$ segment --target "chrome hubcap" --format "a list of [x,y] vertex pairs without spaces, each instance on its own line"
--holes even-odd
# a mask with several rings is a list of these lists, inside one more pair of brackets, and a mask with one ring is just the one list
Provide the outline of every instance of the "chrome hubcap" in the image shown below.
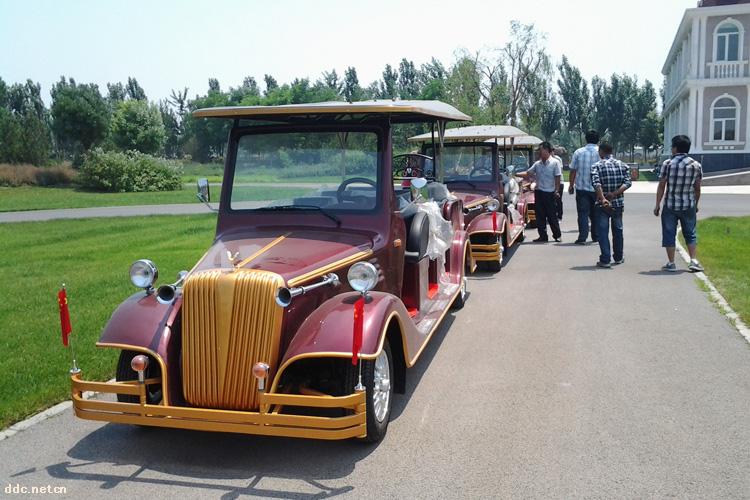
[[383,422],[387,416],[389,410],[391,391],[390,369],[388,357],[385,351],[382,351],[375,361],[373,385],[373,405],[375,417],[378,422]]

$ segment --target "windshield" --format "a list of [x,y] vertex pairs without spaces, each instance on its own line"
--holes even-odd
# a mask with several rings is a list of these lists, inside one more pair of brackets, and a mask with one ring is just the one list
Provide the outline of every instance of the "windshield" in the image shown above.
[[[325,213],[338,210],[354,211],[375,209],[378,178],[378,138],[374,132],[327,132],[305,131],[243,135],[239,140],[230,201],[231,210],[259,209],[264,210],[311,210]],[[268,186],[268,193],[277,194],[281,190],[283,199],[258,200],[258,187]]]
[[[492,161],[492,146],[471,145],[453,146],[449,144],[445,144],[441,151],[441,160],[444,171],[444,182],[449,182],[466,181],[471,182],[494,181],[494,175]],[[431,155],[432,147],[426,147],[426,154]]]
[[507,158],[509,165],[513,165],[516,171],[523,171],[529,168],[532,163],[529,158],[530,154],[530,150],[514,150],[512,153],[512,162],[511,159],[511,151],[509,150],[504,151],[500,150],[498,158],[500,170],[505,170],[505,162]]

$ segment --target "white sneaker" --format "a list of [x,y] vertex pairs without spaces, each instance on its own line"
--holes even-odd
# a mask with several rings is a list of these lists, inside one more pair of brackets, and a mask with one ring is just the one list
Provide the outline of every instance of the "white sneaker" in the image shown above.
[[688,266],[688,269],[693,272],[703,272],[704,270],[703,266],[695,259],[694,259],[692,260],[691,260]]
[[676,272],[677,270],[676,266],[674,262],[669,262],[660,268],[664,271],[672,272]]

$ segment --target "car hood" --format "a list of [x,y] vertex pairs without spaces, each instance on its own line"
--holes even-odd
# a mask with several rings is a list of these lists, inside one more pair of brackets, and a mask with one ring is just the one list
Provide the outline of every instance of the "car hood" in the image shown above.
[[216,241],[191,272],[190,274],[210,269],[231,269],[238,265],[243,269],[258,269],[277,273],[287,282],[319,270],[343,260],[356,259],[357,254],[364,257],[372,251],[372,238],[368,234],[341,231],[313,230],[304,230],[262,231],[222,236]]

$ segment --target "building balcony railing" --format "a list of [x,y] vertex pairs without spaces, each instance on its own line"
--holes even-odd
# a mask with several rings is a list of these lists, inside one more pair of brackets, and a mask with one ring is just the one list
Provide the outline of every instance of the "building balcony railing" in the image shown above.
[[707,62],[709,70],[709,78],[739,78],[747,76],[746,69],[749,61],[722,61],[718,62]]

